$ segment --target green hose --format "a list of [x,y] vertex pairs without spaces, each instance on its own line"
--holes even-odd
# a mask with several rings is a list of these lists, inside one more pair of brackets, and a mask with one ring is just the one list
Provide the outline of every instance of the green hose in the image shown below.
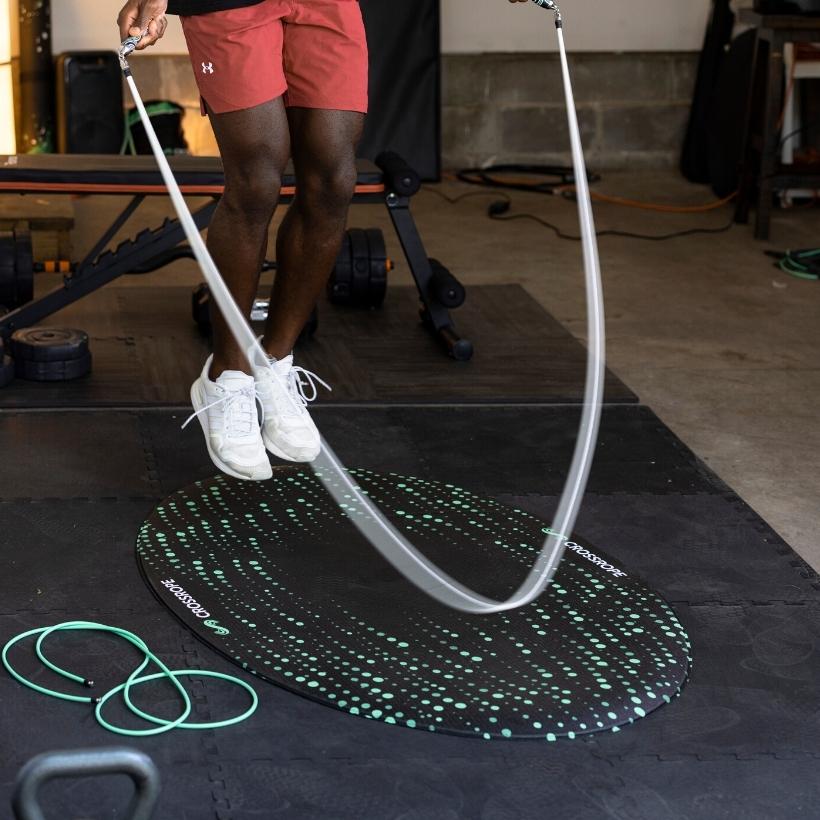
[[[258,698],[253,688],[241,679],[222,673],[198,670],[171,670],[151,651],[142,639],[128,630],[88,621],[70,621],[53,626],[36,628],[19,634],[6,643],[0,656],[4,666],[11,676],[25,686],[45,695],[62,700],[95,705],[95,716],[100,726],[116,734],[131,737],[143,737],[160,734],[175,729],[201,730],[222,728],[239,723],[249,718],[257,709]],[[39,685],[21,675],[11,664],[8,657],[10,649],[21,641],[36,635],[35,653],[42,664],[60,676],[89,688],[93,687],[93,681],[56,665],[46,657],[43,645],[52,634],[66,631],[93,631],[113,634],[131,644],[144,654],[144,658],[124,682],[116,686],[100,697],[91,697],[62,692]],[[204,723],[186,723],[192,709],[191,698],[178,679],[189,675],[220,679],[244,688],[250,694],[251,704],[242,714],[223,720]],[[146,712],[133,703],[130,692],[133,687],[160,679],[168,679],[179,693],[183,706],[181,714],[174,720],[164,719]],[[133,714],[149,723],[155,724],[154,728],[130,729],[112,724],[103,715],[103,708],[110,699],[121,693],[127,707]],[[142,674],[151,662],[159,668],[159,672],[147,675]]]

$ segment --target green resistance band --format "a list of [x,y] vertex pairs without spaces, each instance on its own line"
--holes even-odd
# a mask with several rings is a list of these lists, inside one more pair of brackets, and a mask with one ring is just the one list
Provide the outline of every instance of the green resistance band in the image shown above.
[[[143,737],[160,734],[175,729],[201,730],[222,728],[237,724],[249,718],[257,710],[258,698],[253,688],[241,679],[223,673],[193,669],[171,670],[152,652],[141,638],[128,630],[89,621],[70,621],[53,626],[37,628],[19,634],[6,643],[0,656],[4,666],[11,676],[25,686],[45,695],[62,700],[95,705],[95,717],[102,727],[118,735],[133,737]],[[8,657],[10,649],[23,640],[36,636],[35,653],[42,664],[60,676],[89,688],[94,687],[94,682],[56,665],[45,654],[44,643],[52,634],[66,631],[92,631],[112,634],[126,641],[143,653],[144,658],[125,681],[99,697],[70,694],[45,687],[26,678],[13,667]],[[226,681],[245,689],[250,695],[251,705],[244,713],[228,719],[203,723],[186,722],[192,710],[191,698],[178,679],[186,676],[207,677]],[[132,687],[167,678],[176,689],[183,703],[182,713],[174,720],[164,719],[146,712],[135,705],[131,697]],[[156,726],[154,728],[132,729],[114,725],[104,717],[103,710],[108,700],[121,693],[128,709],[136,716]],[[146,675],[142,674],[151,662],[159,668],[159,672]]]
[[813,281],[820,281],[820,248],[791,251],[787,251],[778,262],[778,267],[786,273],[798,278]]
[[[123,155],[137,155],[133,134],[133,127],[141,121],[139,113],[136,109],[125,113],[124,139],[119,153]],[[172,115],[181,114],[183,109],[175,103],[167,101],[146,102],[145,107],[149,117],[155,117],[163,115]],[[165,149],[165,153],[173,153],[172,149]]]

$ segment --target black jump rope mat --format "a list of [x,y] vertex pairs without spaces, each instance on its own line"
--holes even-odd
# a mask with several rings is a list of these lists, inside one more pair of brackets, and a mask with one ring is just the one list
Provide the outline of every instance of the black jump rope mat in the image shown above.
[[[201,639],[246,669],[299,694],[353,714],[407,727],[486,738],[555,738],[613,730],[631,724],[676,698],[687,677],[690,663],[688,638],[670,607],[640,580],[594,546],[580,541],[581,553],[569,549],[551,585],[537,601],[515,612],[482,617],[462,615],[434,601],[411,585],[373,551],[309,469],[280,466],[266,483],[239,482],[220,475],[178,491],[161,502],[140,531],[137,544],[142,572],[157,597]],[[357,469],[352,474],[396,526],[445,572],[495,600],[505,600],[516,590],[540,551],[548,521],[447,484]],[[204,614],[182,604],[178,597],[197,601]]]
[[[463,818],[672,818],[676,819],[813,817],[820,798],[816,769],[820,755],[820,610],[816,577],[774,532],[686,449],[649,410],[637,406],[606,408],[598,458],[577,530],[643,578],[670,601],[693,642],[694,668],[682,697],[619,734],[565,742],[487,742],[414,732],[350,717],[257,681],[262,705],[252,722],[203,736],[179,734],[131,743],[155,757],[165,782],[159,818]],[[30,627],[76,618],[95,618],[136,630],[174,664],[235,672],[235,667],[181,630],[137,578],[133,537],[158,500],[186,483],[214,474],[198,437],[179,433],[180,414],[144,411],[78,414],[42,413],[0,414],[0,434],[14,478],[0,484],[0,525],[4,570],[0,575],[0,633],[4,638]],[[316,415],[326,435],[349,464],[449,481],[545,516],[554,503],[577,422],[577,408],[324,408]],[[118,741],[98,728],[84,707],[48,701],[0,674],[0,806],[7,802],[16,770],[34,753],[55,748],[108,746]],[[122,792],[115,783],[93,781],[48,792],[65,817],[78,805],[112,807]],[[219,716],[244,708],[244,696],[206,679],[196,688],[197,714]],[[62,430],[66,462],[54,457],[45,468],[23,457],[29,436],[59,443]],[[67,653],[79,669],[108,665],[109,644],[88,643]],[[112,440],[140,435],[140,445],[123,447],[124,461],[102,445],[95,425],[104,417]],[[74,490],[81,461],[99,477]],[[552,463],[532,452],[533,440],[555,449]],[[434,446],[447,429],[453,437],[446,448]],[[506,448],[498,449],[501,428],[510,432]]]
[[[383,309],[372,311],[337,308],[322,300],[319,333],[298,350],[298,364],[321,375],[334,392],[321,391],[320,404],[355,402],[399,403],[500,402],[574,403],[583,397],[586,352],[571,334],[518,285],[470,287],[467,303],[453,314],[459,332],[475,344],[476,356],[469,364],[451,362],[418,320],[418,295],[413,287],[391,287]],[[195,328],[190,313],[191,289],[182,287],[121,287],[109,286],[48,318],[43,324],[78,327],[90,334],[94,367],[88,378],[56,385],[16,381],[0,392],[0,408],[188,405],[190,385],[198,377],[208,353],[208,345]],[[636,402],[635,394],[610,372],[605,383],[608,403]]]

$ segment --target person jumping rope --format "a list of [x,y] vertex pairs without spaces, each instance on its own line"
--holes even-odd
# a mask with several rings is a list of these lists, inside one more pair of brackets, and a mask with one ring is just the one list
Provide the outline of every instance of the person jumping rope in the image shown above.
[[[262,345],[281,378],[274,378],[268,367],[252,367],[218,310],[213,311],[213,353],[190,390],[194,410],[203,428],[210,457],[220,470],[240,479],[265,480],[273,475],[267,452],[289,461],[310,462],[318,458],[321,437],[307,410],[322,379],[293,364],[293,347],[325,287],[340,249],[357,178],[356,151],[368,106],[368,46],[358,0],[128,0],[118,17],[121,40],[141,35],[138,51],[155,44],[167,31],[167,14],[179,14],[201,98],[202,113],[210,118],[224,166],[225,188],[208,230],[207,246],[242,312],[250,315],[267,249],[269,227],[276,209],[285,165],[292,156],[296,177],[296,195],[278,231],[276,246],[277,271]],[[256,403],[263,408],[260,424]]]

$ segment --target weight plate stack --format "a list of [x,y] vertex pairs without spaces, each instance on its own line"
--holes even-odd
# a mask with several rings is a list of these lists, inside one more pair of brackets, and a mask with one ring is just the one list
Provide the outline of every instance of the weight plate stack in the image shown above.
[[0,304],[10,309],[16,307],[17,288],[16,283],[16,250],[13,232],[8,231],[0,231]]
[[34,265],[31,234],[27,223],[18,223],[14,231],[16,288],[16,306],[21,306],[31,301],[34,295]]
[[70,329],[43,327],[20,329],[12,335],[12,349],[14,356],[17,376],[28,380],[45,382],[73,380],[87,375],[91,371],[92,361],[88,336],[82,331]]
[[32,300],[34,289],[34,267],[31,237],[27,224],[20,222],[13,231],[0,231],[0,303],[10,309],[21,306]]
[[5,355],[5,351],[2,338],[0,336],[0,388],[7,386],[14,378],[15,374],[15,369],[13,360],[9,356]]
[[328,284],[328,298],[333,304],[368,308],[376,308],[382,305],[386,296],[387,278],[390,267],[383,234],[379,229],[354,229],[347,230],[337,262]]
[[211,332],[211,326],[210,305],[211,299],[209,286],[205,283],[201,283],[192,291],[192,317],[200,332],[205,336],[209,336]]

